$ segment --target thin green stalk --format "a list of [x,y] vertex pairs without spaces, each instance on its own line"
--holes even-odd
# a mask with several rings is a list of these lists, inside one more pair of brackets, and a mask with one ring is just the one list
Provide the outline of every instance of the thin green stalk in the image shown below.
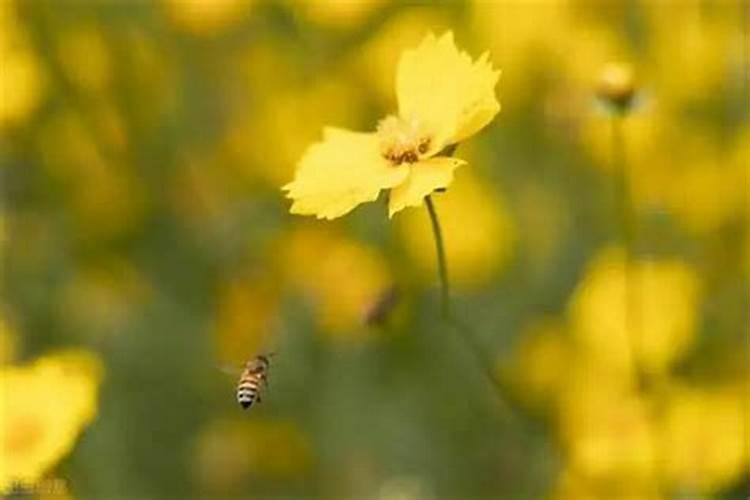
[[473,330],[466,324],[462,322],[454,315],[451,307],[449,282],[443,235],[437,212],[432,199],[429,195],[425,197],[425,202],[430,218],[435,243],[439,277],[441,289],[441,311],[444,320],[462,342],[466,343],[487,377],[496,389],[501,403],[507,408],[509,407],[506,389],[497,376],[494,364],[491,358],[487,356],[487,352],[479,343]]
[[642,339],[641,308],[639,297],[640,288],[633,267],[635,255],[636,215],[629,182],[630,178],[626,158],[623,125],[623,114],[617,113],[612,116],[612,148],[617,187],[618,215],[620,223],[622,244],[625,252],[624,265],[624,288],[625,328],[631,366],[637,393],[644,399],[644,404],[648,404],[648,394],[657,407],[649,407],[648,411],[650,444],[653,458],[653,471],[654,483],[658,493],[664,493],[662,466],[661,442],[656,421],[661,410],[660,400],[662,393],[658,382],[642,364]]
[[625,255],[624,264],[624,293],[625,327],[631,365],[638,387],[643,387],[644,379],[639,360],[641,354],[640,337],[640,330],[636,316],[638,310],[636,285],[633,273],[632,263],[634,252],[634,236],[635,232],[634,209],[631,196],[625,153],[622,115],[618,113],[612,117],[612,140],[613,160],[616,173],[618,212],[618,216],[620,223],[622,243]]
[[450,302],[450,289],[447,268],[447,264],[442,232],[438,216],[434,204],[430,195],[425,197],[425,202],[429,215],[435,242],[437,258],[438,270],[441,288],[441,307],[442,313],[445,319],[451,319]]

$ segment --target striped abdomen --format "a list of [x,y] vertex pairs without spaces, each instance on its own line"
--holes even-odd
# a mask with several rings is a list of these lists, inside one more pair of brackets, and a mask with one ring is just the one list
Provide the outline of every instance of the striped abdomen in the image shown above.
[[241,377],[237,387],[237,399],[239,404],[245,409],[249,408],[256,400],[259,400],[259,392],[261,383],[264,377],[264,373],[252,373],[246,370]]

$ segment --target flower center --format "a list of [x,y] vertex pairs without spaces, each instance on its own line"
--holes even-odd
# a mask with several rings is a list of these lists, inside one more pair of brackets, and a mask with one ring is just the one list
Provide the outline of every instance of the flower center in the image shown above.
[[414,119],[407,120],[391,115],[382,120],[378,123],[377,132],[380,138],[381,155],[395,165],[399,165],[403,163],[415,163],[429,150],[430,138],[425,132],[418,120]]

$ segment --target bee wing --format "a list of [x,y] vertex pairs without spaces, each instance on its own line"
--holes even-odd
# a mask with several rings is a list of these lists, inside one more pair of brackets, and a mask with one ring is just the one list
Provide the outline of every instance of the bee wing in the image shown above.
[[218,369],[223,373],[229,375],[235,376],[239,376],[242,372],[242,368],[235,365],[227,364],[218,366]]

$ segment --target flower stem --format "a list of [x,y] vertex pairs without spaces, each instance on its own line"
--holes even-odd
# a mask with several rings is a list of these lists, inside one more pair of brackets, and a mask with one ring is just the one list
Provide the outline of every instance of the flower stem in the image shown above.
[[640,347],[640,331],[636,318],[638,308],[635,283],[632,264],[634,253],[634,209],[631,197],[627,164],[625,158],[625,153],[623,127],[623,117],[619,112],[612,116],[612,152],[616,178],[618,213],[621,230],[621,239],[625,255],[624,262],[624,293],[625,329],[628,345],[630,366],[636,382],[637,387],[642,388],[645,383],[639,360],[641,356]]
[[428,194],[425,198],[425,202],[430,218],[435,243],[438,267],[438,271],[441,288],[441,311],[443,319],[460,340],[466,344],[487,378],[495,388],[499,401],[507,411],[510,407],[506,388],[498,378],[493,360],[488,355],[488,351],[482,347],[475,334],[474,330],[467,324],[460,320],[455,316],[451,307],[450,291],[443,235],[437,212],[432,198]]
[[642,362],[642,321],[641,316],[642,306],[638,295],[641,288],[634,271],[636,223],[636,213],[632,197],[628,167],[625,151],[625,140],[623,128],[623,113],[615,113],[612,118],[612,151],[617,187],[617,199],[622,243],[625,255],[624,262],[624,292],[625,328],[629,359],[637,394],[645,401],[651,399],[647,414],[649,421],[648,429],[653,463],[653,480],[657,493],[664,493],[664,486],[662,482],[663,471],[661,466],[662,454],[661,440],[656,422],[661,406],[661,390],[658,383]]
[[434,204],[430,195],[425,197],[425,202],[430,218],[436,248],[438,271],[441,288],[441,307],[442,313],[445,319],[451,319],[450,302],[450,291],[445,251],[442,232],[438,216]]

